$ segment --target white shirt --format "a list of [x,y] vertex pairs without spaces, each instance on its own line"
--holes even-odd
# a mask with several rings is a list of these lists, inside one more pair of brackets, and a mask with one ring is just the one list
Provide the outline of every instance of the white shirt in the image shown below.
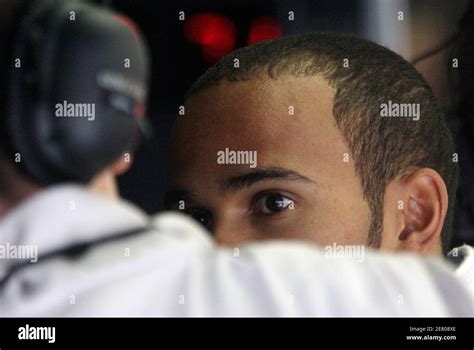
[[[58,186],[41,192],[14,210],[0,222],[0,247],[38,247],[39,259],[37,263],[29,263],[5,279],[9,271],[22,261],[15,259],[0,259],[0,316],[282,316],[474,316],[473,297],[448,263],[405,255],[387,255],[366,251],[362,262],[355,260],[328,258],[322,249],[294,241],[281,241],[247,244],[238,250],[218,248],[198,224],[178,214],[161,214],[151,219],[138,209],[123,201],[111,201],[78,186]],[[58,256],[46,259],[48,253],[82,242],[98,241],[128,229],[152,224],[153,230],[95,245],[83,254],[72,257]]]
[[447,255],[458,267],[456,273],[465,283],[469,289],[472,295],[474,295],[474,248],[467,245],[463,245],[463,246],[455,248]]

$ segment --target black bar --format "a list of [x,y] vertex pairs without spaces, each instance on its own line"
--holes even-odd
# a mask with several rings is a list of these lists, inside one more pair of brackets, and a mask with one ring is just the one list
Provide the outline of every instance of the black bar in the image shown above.
[[[139,349],[182,348],[187,341],[190,348],[212,345],[222,348],[238,347],[252,349],[260,343],[267,349],[273,344],[280,347],[290,343],[292,348],[297,349],[302,346],[309,349],[363,349],[373,346],[378,349],[474,349],[474,323],[472,318],[308,318],[304,319],[288,318],[283,319],[267,318],[234,319],[192,318],[183,319],[179,318],[2,318],[0,322],[0,350],[31,348],[44,349],[63,349],[76,348],[93,349],[122,349],[126,348]],[[19,339],[20,333],[24,336],[41,336],[46,339]],[[43,327],[54,327],[54,343],[52,330]],[[407,337],[421,337],[416,339]]]

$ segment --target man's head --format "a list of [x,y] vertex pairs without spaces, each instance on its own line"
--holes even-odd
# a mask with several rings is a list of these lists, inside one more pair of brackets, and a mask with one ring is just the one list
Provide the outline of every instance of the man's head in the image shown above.
[[68,182],[90,184],[93,189],[112,197],[118,197],[115,176],[127,170],[131,164],[130,150],[135,147],[145,105],[148,62],[146,47],[136,29],[128,19],[106,9],[80,1],[34,1],[4,0],[0,6],[0,218],[22,201],[46,186]]
[[[207,71],[191,88],[185,106],[185,114],[177,119],[172,139],[171,176],[174,189],[168,198],[177,207],[206,222],[219,242],[235,244],[248,239],[293,238],[309,239],[319,244],[366,244],[391,250],[408,249],[420,252],[441,252],[441,243],[447,249],[451,227],[453,199],[457,182],[457,167],[453,160],[454,149],[450,134],[430,89],[420,75],[403,59],[389,50],[354,36],[328,33],[316,33],[288,37],[243,48],[226,57]],[[252,167],[252,155],[257,157],[256,167]]]

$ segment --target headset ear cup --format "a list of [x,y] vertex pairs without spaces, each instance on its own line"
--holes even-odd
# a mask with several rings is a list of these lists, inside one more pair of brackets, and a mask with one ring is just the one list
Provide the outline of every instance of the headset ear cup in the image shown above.
[[12,78],[13,84],[10,85],[10,97],[8,100],[8,111],[6,119],[6,129],[8,133],[8,147],[13,154],[18,154],[21,160],[18,165],[31,177],[36,180],[43,178],[42,169],[49,168],[48,172],[53,172],[51,168],[46,166],[43,162],[42,153],[37,142],[40,138],[38,131],[45,135],[45,129],[38,128],[37,124],[42,120],[36,116],[43,114],[42,108],[33,90],[35,85],[31,83],[31,77],[26,73],[17,72]]
[[35,90],[33,74],[27,72],[28,68],[32,65],[31,59],[25,47],[27,44],[23,29],[20,27],[16,36],[12,61],[15,63],[10,70],[8,76],[9,81],[7,94],[6,107],[6,114],[4,118],[4,128],[6,132],[5,145],[10,153],[18,156],[20,168],[25,163],[25,159],[35,159],[29,152],[33,147],[27,145],[32,139],[26,136],[28,130],[31,126],[27,117],[33,109],[34,97],[30,92]]
[[[5,128],[7,132],[6,146],[12,153],[20,156],[19,167],[31,178],[41,184],[47,184],[52,174],[57,172],[50,165],[45,163],[45,158],[38,143],[45,132],[44,128],[38,128],[38,124],[44,125],[44,108],[41,104],[41,66],[42,41],[44,34],[44,27],[50,7],[57,2],[53,0],[46,0],[42,2],[33,2],[33,6],[29,8],[17,28],[13,51],[13,61],[19,59],[20,66],[12,68],[9,75],[9,89],[7,103],[7,111],[5,119]],[[42,114],[43,118],[37,118]]]

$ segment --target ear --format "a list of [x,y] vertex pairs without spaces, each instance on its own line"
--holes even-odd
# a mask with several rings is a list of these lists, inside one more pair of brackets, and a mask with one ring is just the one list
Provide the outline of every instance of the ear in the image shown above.
[[120,156],[110,167],[111,170],[114,175],[120,175],[128,171],[133,163],[133,154],[129,152],[126,152]]
[[440,175],[432,169],[426,168],[422,168],[414,171],[408,176],[400,180],[398,191],[402,205],[398,208],[397,228],[396,232],[398,240],[395,249],[398,250],[407,250],[421,254],[434,253],[441,253],[440,237],[447,211],[448,205],[448,195],[445,183]]
[[92,190],[96,192],[104,195],[110,198],[116,199],[119,198],[119,193],[116,178],[116,176],[125,173],[130,167],[133,161],[133,156],[129,153],[125,153],[113,163],[92,179],[89,185]]

